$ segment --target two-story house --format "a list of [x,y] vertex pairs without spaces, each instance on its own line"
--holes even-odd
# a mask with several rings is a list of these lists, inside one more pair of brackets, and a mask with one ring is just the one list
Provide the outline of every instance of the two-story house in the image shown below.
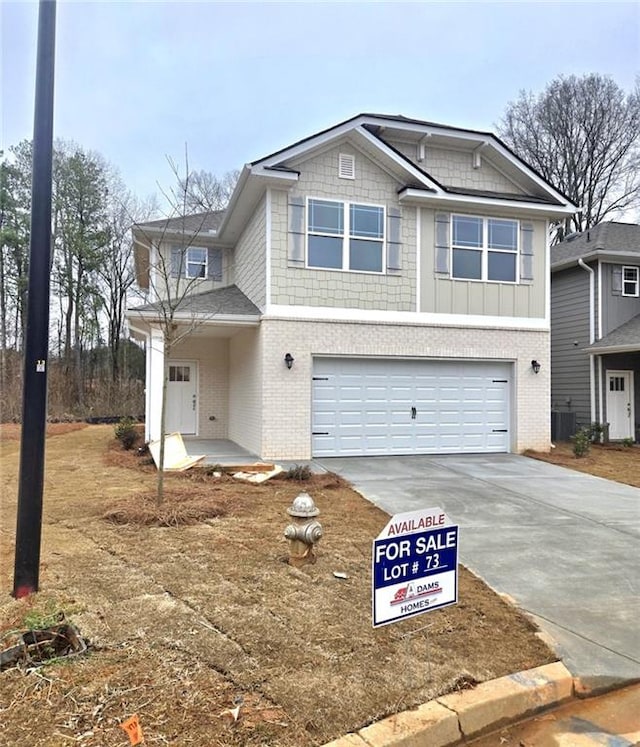
[[615,222],[604,222],[586,231],[571,236],[552,248],[552,310],[552,409],[559,413],[575,413],[574,427],[607,423],[611,440],[636,439],[640,426],[640,269],[640,225]]
[[492,134],[394,116],[361,114],[245,166],[226,212],[151,222],[133,228],[138,284],[153,291],[148,304],[128,313],[132,332],[147,342],[146,437],[159,438],[164,347],[157,300],[173,286],[158,281],[163,269],[176,278],[197,279],[174,321],[188,333],[171,351],[168,378],[167,429],[206,438],[227,438],[266,459],[307,459],[313,456],[499,452],[549,448],[550,346],[549,221],[575,213],[576,207]]

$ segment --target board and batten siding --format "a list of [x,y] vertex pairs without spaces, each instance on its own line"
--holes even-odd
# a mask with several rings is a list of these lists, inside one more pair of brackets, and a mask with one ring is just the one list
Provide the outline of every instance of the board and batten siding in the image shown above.
[[551,407],[553,411],[568,412],[575,412],[578,426],[591,423],[589,364],[589,357],[585,350],[590,345],[589,310],[589,274],[579,267],[553,273],[551,291]]
[[[435,232],[435,209],[421,208],[421,263],[420,289],[421,311],[426,312],[534,318],[545,318],[545,293],[547,280],[546,255],[546,226],[544,221],[523,221],[533,226],[533,281],[529,283],[509,283],[474,281],[452,279],[446,274],[439,274],[433,271],[436,265]],[[483,213],[467,210],[464,214],[475,214],[481,217],[502,217],[499,212]]]
[[[605,336],[640,313],[640,298],[621,295],[621,274],[623,265],[603,262],[601,270],[602,282],[602,290],[601,294],[602,304],[602,325],[601,336]],[[640,265],[640,254],[636,264]],[[634,266],[631,262],[625,266]],[[617,275],[615,281],[613,275]]]

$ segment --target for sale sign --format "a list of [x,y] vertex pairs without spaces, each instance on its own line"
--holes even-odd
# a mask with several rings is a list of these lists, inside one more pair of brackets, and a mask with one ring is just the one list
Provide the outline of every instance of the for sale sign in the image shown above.
[[372,566],[372,602],[373,626],[377,627],[457,603],[458,526],[453,524],[441,508],[437,507],[394,515],[373,543]]

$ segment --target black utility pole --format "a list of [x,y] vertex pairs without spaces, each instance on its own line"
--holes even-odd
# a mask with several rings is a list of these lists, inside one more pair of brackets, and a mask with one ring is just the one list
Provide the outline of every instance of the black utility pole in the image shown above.
[[47,395],[47,376],[49,325],[53,129],[53,109],[56,0],[40,0],[39,12],[33,148],[30,253],[28,288],[27,321],[24,361],[22,427],[13,596],[20,598],[38,590],[39,575]]

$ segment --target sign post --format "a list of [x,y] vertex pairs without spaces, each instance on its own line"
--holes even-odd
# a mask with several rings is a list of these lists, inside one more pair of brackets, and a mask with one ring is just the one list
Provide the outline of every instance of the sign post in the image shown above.
[[394,515],[373,543],[372,568],[372,605],[373,627],[378,627],[457,603],[458,587],[458,529],[441,508],[437,507]]

